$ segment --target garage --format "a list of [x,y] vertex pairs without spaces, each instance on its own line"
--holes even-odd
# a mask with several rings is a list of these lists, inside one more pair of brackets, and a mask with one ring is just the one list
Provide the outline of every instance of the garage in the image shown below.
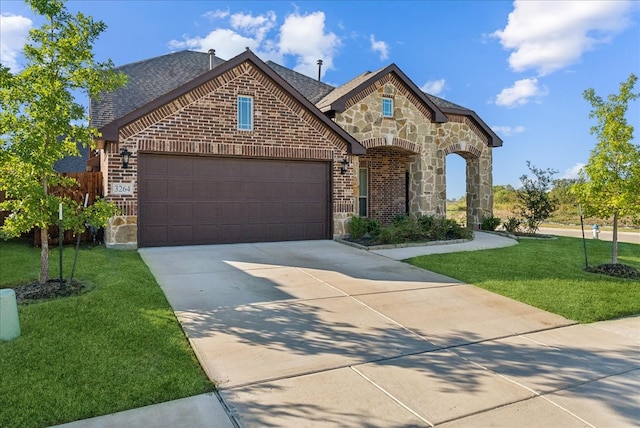
[[330,162],[217,157],[139,153],[138,162],[138,246],[143,247],[213,244],[299,240],[327,239],[331,237],[330,220]]

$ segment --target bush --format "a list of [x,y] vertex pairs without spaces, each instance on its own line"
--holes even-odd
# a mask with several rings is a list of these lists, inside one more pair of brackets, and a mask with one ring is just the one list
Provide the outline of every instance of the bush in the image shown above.
[[517,233],[522,223],[522,221],[521,220],[514,217],[509,217],[506,222],[503,223],[503,227],[507,233]]
[[378,236],[379,242],[385,244],[394,244],[412,242],[420,242],[437,240],[460,239],[468,239],[472,238],[472,234],[471,230],[462,226],[455,220],[432,216],[396,216],[391,226],[382,228]]
[[494,231],[495,231],[498,226],[500,225],[501,221],[502,220],[498,217],[490,216],[491,217],[487,217],[483,218],[483,220],[481,224],[481,230]]
[[380,232],[382,226],[380,222],[376,220],[355,216],[353,216],[348,225],[351,237],[355,239],[359,239],[363,237],[368,233],[372,237],[376,237]]

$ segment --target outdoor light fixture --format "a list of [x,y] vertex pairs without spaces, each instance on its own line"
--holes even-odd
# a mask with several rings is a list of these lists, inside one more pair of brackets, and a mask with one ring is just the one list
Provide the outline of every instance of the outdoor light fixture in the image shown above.
[[342,165],[340,171],[342,175],[345,175],[347,172],[349,164],[349,162],[345,157],[341,162]]
[[129,166],[130,157],[132,153],[127,150],[127,148],[123,148],[121,152],[120,153],[122,157],[122,168],[127,169]]

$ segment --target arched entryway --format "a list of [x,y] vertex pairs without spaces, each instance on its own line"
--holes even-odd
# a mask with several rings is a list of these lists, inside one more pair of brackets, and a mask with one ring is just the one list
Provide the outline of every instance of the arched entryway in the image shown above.
[[410,209],[409,180],[410,163],[414,162],[419,150],[417,146],[409,141],[396,137],[390,138],[373,138],[360,143],[367,148],[367,153],[358,157],[358,215],[378,220],[384,224],[390,224],[396,216],[408,214]]
[[[467,227],[478,229],[483,219],[490,207],[483,207],[482,201],[486,198],[487,186],[483,179],[481,169],[481,160],[482,152],[474,145],[463,141],[459,143],[451,144],[443,150],[445,168],[445,180],[448,180],[453,174],[448,173],[448,162],[457,162],[456,168],[460,169],[456,158],[462,158],[464,165],[464,194],[466,201],[466,213],[465,218]],[[444,185],[445,189],[451,184],[445,181]],[[460,175],[456,170],[455,178],[459,179]],[[491,187],[489,183],[488,190],[490,195]]]

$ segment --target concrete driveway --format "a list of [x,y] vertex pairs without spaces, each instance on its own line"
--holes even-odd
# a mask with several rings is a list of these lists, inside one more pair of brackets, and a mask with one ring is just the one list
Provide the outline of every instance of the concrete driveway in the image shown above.
[[146,249],[140,251],[171,304],[209,378],[214,379],[233,422],[246,427],[281,426],[399,427],[420,426],[632,426],[640,422],[640,354],[637,339],[588,325],[575,325],[572,321],[389,258],[328,241],[291,242]]

